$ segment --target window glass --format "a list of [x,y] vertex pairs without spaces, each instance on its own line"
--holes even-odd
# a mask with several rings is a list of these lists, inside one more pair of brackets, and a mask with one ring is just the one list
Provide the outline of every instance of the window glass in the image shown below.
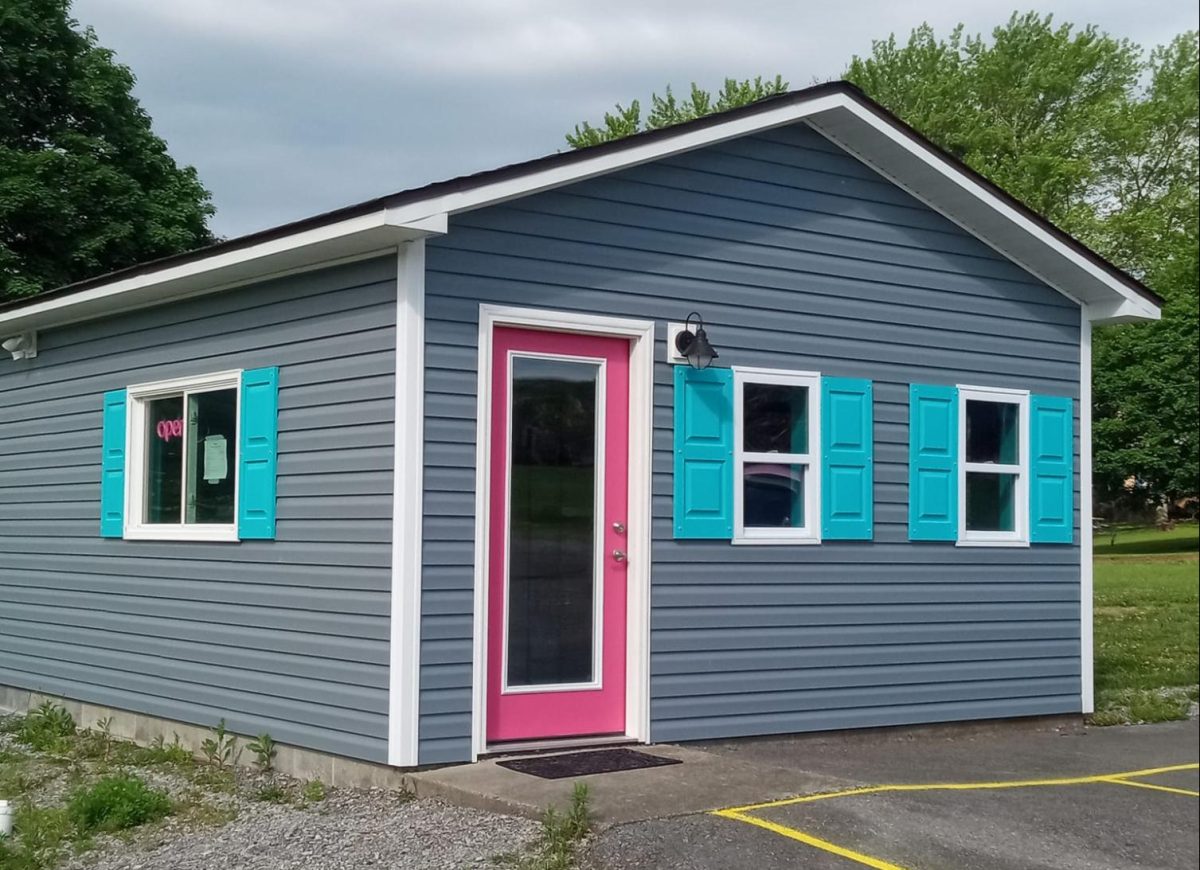
[[235,452],[237,392],[233,389],[192,394],[188,396],[187,452],[188,456],[186,519],[187,523],[216,524],[230,524],[234,522],[234,503],[236,464],[232,461]]
[[806,466],[802,464],[747,463],[743,467],[743,515],[745,528],[801,528],[805,526],[804,501]]
[[966,405],[966,462],[973,463],[1004,464],[1015,465],[1019,463],[1018,421],[1019,407],[1016,403],[967,400]]
[[182,461],[184,439],[183,412],[183,397],[177,396],[147,401],[146,418],[145,520],[146,524],[177,524],[181,523]]
[[808,391],[807,387],[758,383],[744,383],[743,388],[743,450],[747,452],[808,454]]
[[1010,532],[1015,531],[1015,494],[1017,475],[985,472],[967,472],[965,478],[966,491],[965,495],[966,509],[965,526],[968,531],[997,531]]
[[595,364],[553,359],[517,357],[512,360],[510,443],[509,574],[507,592],[507,684],[513,686],[581,683],[593,679],[595,572],[597,399],[600,369]]
[[232,524],[235,520],[237,389],[226,389],[146,400],[144,519],[145,524]]

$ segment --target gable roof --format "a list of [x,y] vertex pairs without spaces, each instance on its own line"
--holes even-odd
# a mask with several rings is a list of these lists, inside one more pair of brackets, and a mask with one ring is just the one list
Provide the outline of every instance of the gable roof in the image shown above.
[[30,297],[0,304],[0,335],[89,318],[231,287],[290,271],[395,248],[404,241],[446,233],[449,216],[550,189],[727,140],[801,121],[1046,283],[1086,307],[1089,319],[1100,323],[1159,318],[1162,299],[1142,283],[1043,218],[953,156],[945,152],[848,82],[832,82],[763,99],[750,105],[583,149],[569,151],[402,191],[191,251],[130,267]]

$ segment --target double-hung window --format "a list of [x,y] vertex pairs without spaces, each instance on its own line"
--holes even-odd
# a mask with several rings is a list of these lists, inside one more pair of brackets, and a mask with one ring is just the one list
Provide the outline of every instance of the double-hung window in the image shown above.
[[821,484],[820,453],[820,411],[821,383],[820,374],[734,367],[734,543],[820,543]]
[[238,540],[238,454],[240,386],[241,371],[231,371],[206,376],[135,385],[128,388],[128,457],[125,537],[133,539],[184,540]]
[[1023,546],[1029,543],[1028,515],[1029,469],[1029,392],[960,386],[958,390],[958,467],[959,519],[958,542],[963,545],[1002,545]]

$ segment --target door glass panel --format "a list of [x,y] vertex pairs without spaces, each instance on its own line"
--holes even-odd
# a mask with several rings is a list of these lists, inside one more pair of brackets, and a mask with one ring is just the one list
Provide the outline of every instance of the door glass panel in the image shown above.
[[594,678],[593,654],[595,582],[596,407],[599,365],[542,358],[515,357],[512,361],[511,406],[507,679],[509,687],[588,682]]

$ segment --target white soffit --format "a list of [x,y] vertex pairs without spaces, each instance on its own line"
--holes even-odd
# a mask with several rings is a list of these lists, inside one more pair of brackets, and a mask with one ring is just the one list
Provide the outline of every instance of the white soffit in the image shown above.
[[1113,274],[1012,205],[903,130],[849,98],[844,106],[809,117],[808,123],[826,137],[1063,294],[1087,307],[1089,319],[1100,323],[1160,318],[1159,307]]
[[358,259],[374,254],[393,255],[399,243],[445,232],[445,222],[427,221],[412,225],[395,225],[383,209],[375,213],[340,221],[231,250],[217,250],[211,255],[124,277],[115,274],[114,280],[60,296],[52,296],[9,311],[0,311],[0,335],[76,322],[218,291],[342,261]]
[[450,215],[519,198],[727,140],[802,121],[1069,298],[1082,304],[1089,320],[1098,323],[1159,319],[1160,308],[1114,270],[1092,257],[933,148],[900,123],[883,114],[845,84],[821,86],[769,101],[756,111],[734,110],[727,120],[702,119],[616,144],[547,158],[447,182],[385,198],[391,204],[357,216],[304,222],[307,228],[288,233],[283,227],[267,240],[232,249],[218,247],[210,254],[121,277],[0,312],[0,335],[105,315],[227,288],[285,273],[396,248],[403,241],[446,233]]

